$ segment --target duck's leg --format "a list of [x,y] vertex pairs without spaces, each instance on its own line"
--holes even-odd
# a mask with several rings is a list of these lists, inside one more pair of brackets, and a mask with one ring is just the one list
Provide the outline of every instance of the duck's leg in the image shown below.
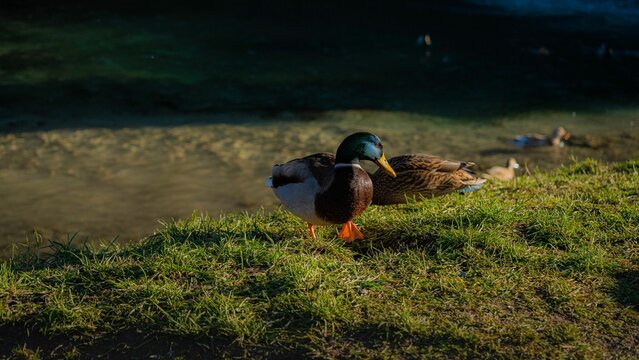
[[308,225],[312,238],[316,240],[317,239],[314,229],[314,225],[310,223],[308,223]]
[[337,237],[342,238],[345,242],[349,243],[355,240],[365,238],[361,232],[355,225],[352,221],[347,221],[343,226]]

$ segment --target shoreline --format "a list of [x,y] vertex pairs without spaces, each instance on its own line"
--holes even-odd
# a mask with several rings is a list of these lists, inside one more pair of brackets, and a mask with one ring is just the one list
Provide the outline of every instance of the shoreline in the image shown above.
[[[412,113],[351,110],[320,113],[313,118],[299,118],[294,114],[283,114],[262,123],[258,116],[249,117],[233,114],[192,119],[212,122],[161,127],[97,128],[41,131],[18,134],[0,135],[0,175],[3,179],[0,194],[6,205],[0,212],[0,245],[23,242],[36,229],[48,240],[63,241],[76,232],[80,239],[103,238],[106,242],[119,234],[119,241],[132,241],[149,233],[157,226],[158,219],[168,220],[188,216],[195,209],[215,216],[231,211],[255,211],[262,207],[273,209],[277,204],[276,197],[261,183],[270,173],[271,164],[337,147],[337,141],[347,134],[364,129],[379,135],[384,141],[389,156],[411,153],[428,153],[450,159],[476,162],[480,170],[496,165],[502,166],[509,157],[514,157],[531,171],[552,169],[580,159],[593,158],[602,161],[618,161],[639,158],[639,123],[633,127],[638,111],[619,111],[600,114],[537,113],[516,117],[497,118],[488,123],[459,122]],[[548,132],[560,123],[575,135],[599,147],[577,146],[526,150],[511,145],[506,141],[516,135],[532,132]],[[189,118],[181,117],[187,123]]]

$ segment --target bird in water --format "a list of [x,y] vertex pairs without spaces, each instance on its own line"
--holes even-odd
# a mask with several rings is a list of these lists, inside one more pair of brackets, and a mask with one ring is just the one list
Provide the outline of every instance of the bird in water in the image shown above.
[[346,137],[339,146],[335,155],[328,153],[318,153],[277,165],[272,168],[272,176],[266,180],[267,186],[271,187],[285,208],[308,223],[309,230],[312,237],[316,238],[313,225],[344,224],[337,236],[347,242],[365,238],[355,225],[352,220],[364,211],[370,204],[373,197],[373,181],[359,163],[363,160],[372,161],[391,177],[397,176],[385,158],[382,142],[376,135],[366,132],[357,132]]
[[422,196],[426,199],[452,192],[465,193],[480,189],[486,180],[477,178],[469,168],[475,165],[470,162],[450,161],[432,155],[418,154],[407,154],[391,158],[387,161],[397,174],[395,180],[379,169],[371,175],[374,191],[372,203],[376,205],[386,205],[402,203],[406,203],[408,197]]
[[504,180],[508,181],[514,179],[515,175],[515,170],[521,166],[517,162],[515,158],[509,158],[506,164],[506,167],[498,166],[494,166],[486,170],[486,172],[481,176],[486,179],[493,179]]
[[562,127],[558,127],[553,129],[552,133],[548,136],[540,134],[530,134],[518,136],[510,140],[511,143],[517,146],[525,148],[540,147],[545,147],[549,146],[556,147],[563,147],[566,140],[570,139],[571,133],[567,131]]

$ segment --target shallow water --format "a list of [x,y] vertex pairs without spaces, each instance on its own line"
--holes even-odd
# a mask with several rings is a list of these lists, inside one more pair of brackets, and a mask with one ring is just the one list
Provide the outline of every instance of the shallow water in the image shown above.
[[[197,211],[219,214],[231,211],[254,211],[263,207],[269,210],[277,205],[277,199],[262,182],[269,176],[272,164],[320,151],[334,151],[343,137],[354,131],[369,130],[380,136],[388,156],[414,152],[430,153],[448,158],[475,161],[481,167],[503,164],[511,155],[532,168],[547,169],[588,157],[609,161],[639,158],[639,111],[614,112],[602,114],[540,113],[514,117],[498,118],[480,123],[452,121],[419,114],[365,110],[316,113],[312,119],[292,113],[269,121],[257,117],[229,114],[210,119],[214,124],[112,129],[57,130],[0,135],[0,198],[4,199],[0,212],[0,243],[5,244],[25,240],[36,229],[47,239],[65,239],[69,233],[78,232],[79,239],[110,239],[118,235],[122,241],[136,240],[149,234],[159,226],[158,220],[183,217]],[[590,134],[606,141],[606,145],[598,149],[575,147],[522,150],[508,144],[505,140],[517,134],[537,131],[548,132],[557,125],[563,125],[577,136]]]

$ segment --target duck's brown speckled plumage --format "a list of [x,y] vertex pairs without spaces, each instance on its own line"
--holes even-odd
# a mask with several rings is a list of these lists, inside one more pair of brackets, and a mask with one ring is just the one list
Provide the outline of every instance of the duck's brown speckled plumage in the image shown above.
[[430,198],[456,191],[461,193],[466,189],[474,190],[482,186],[485,180],[475,177],[469,169],[474,163],[445,160],[435,156],[419,154],[408,154],[391,158],[388,161],[397,174],[397,178],[392,178],[379,170],[371,175],[374,191],[372,203],[378,205],[385,205],[405,203],[407,198],[420,195],[426,198]]

